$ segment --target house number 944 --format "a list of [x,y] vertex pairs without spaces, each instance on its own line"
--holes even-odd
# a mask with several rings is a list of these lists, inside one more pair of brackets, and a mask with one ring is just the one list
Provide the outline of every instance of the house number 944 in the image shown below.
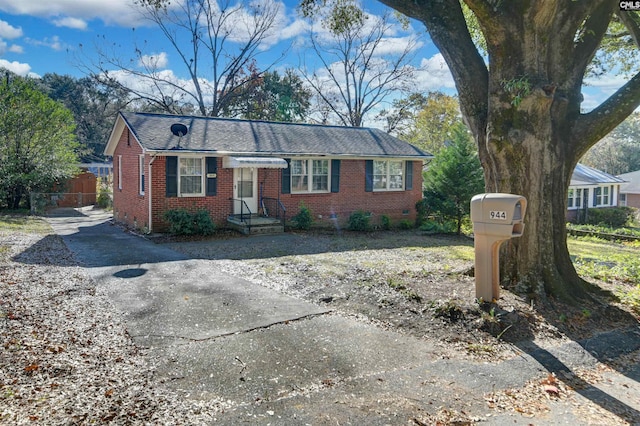
[[506,211],[490,211],[490,219],[497,220],[507,220],[507,218]]

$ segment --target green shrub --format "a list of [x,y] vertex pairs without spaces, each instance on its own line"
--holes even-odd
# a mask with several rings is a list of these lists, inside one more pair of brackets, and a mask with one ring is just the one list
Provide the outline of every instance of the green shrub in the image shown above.
[[428,217],[430,213],[429,207],[425,198],[421,198],[415,205],[417,213],[416,220],[416,226],[419,227],[428,220]]
[[414,226],[410,220],[406,219],[402,219],[398,224],[399,228],[405,230],[412,229]]
[[192,213],[185,209],[175,209],[165,211],[164,218],[169,224],[169,229],[170,233],[178,235],[211,235],[215,230],[215,226],[209,214],[206,210],[202,209]]
[[389,230],[391,227],[391,220],[389,216],[387,215],[382,215],[381,218],[381,225],[382,229],[387,230]]
[[106,187],[107,186],[101,185],[96,203],[100,208],[107,209],[111,209],[112,207],[112,202],[111,191]]
[[370,227],[370,214],[360,210],[357,211],[353,212],[350,216],[348,220],[348,229],[354,231],[359,231],[361,232],[368,231]]
[[440,234],[457,233],[457,224],[452,221],[447,221],[442,223],[434,221],[426,221],[421,227],[420,225],[420,229],[426,233],[431,234]]
[[310,229],[313,222],[313,218],[312,214],[310,210],[304,203],[300,203],[299,207],[299,211],[296,215],[292,217],[292,220],[296,229],[306,230]]
[[605,225],[614,228],[622,227],[631,221],[634,216],[634,212],[632,208],[626,207],[613,207],[609,208],[592,208],[588,209],[587,218],[587,224],[596,225]]

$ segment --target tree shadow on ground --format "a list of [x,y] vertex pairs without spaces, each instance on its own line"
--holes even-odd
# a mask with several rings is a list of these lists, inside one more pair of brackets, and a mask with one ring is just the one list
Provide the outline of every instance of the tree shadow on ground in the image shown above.
[[[511,343],[534,360],[547,371],[576,392],[605,410],[635,425],[640,417],[640,411],[582,378],[576,372],[576,368],[583,367],[596,368],[598,362],[640,384],[640,369],[625,365],[617,360],[625,355],[640,350],[640,331],[638,320],[630,313],[615,305],[616,298],[611,294],[608,298],[601,298],[578,308],[555,301],[548,301],[529,311],[518,309],[507,312],[502,309],[500,304],[487,304],[482,308],[487,311],[493,309],[499,319],[493,323],[489,322],[486,329],[489,333]],[[547,327],[547,333],[568,338],[562,345],[541,347],[537,341],[544,332],[539,327]]]

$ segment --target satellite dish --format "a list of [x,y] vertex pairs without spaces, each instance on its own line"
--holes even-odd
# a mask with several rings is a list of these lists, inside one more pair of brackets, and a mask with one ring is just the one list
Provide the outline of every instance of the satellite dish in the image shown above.
[[182,137],[188,133],[188,128],[184,124],[178,123],[176,123],[171,125],[171,132],[176,136]]

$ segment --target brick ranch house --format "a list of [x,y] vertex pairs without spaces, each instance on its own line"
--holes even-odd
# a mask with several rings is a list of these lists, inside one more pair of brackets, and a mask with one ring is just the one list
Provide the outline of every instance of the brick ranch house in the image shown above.
[[190,210],[206,209],[218,227],[226,227],[239,222],[244,225],[265,217],[281,220],[284,215],[288,219],[297,214],[302,202],[310,209],[317,225],[343,226],[352,212],[359,210],[371,213],[374,225],[384,214],[394,221],[405,219],[412,221],[416,218],[415,203],[422,198],[422,163],[433,156],[378,129],[241,120],[235,119],[120,112],[104,152],[113,158],[113,202],[114,220],[147,232],[159,232],[168,229],[162,215],[168,210],[182,208]]

